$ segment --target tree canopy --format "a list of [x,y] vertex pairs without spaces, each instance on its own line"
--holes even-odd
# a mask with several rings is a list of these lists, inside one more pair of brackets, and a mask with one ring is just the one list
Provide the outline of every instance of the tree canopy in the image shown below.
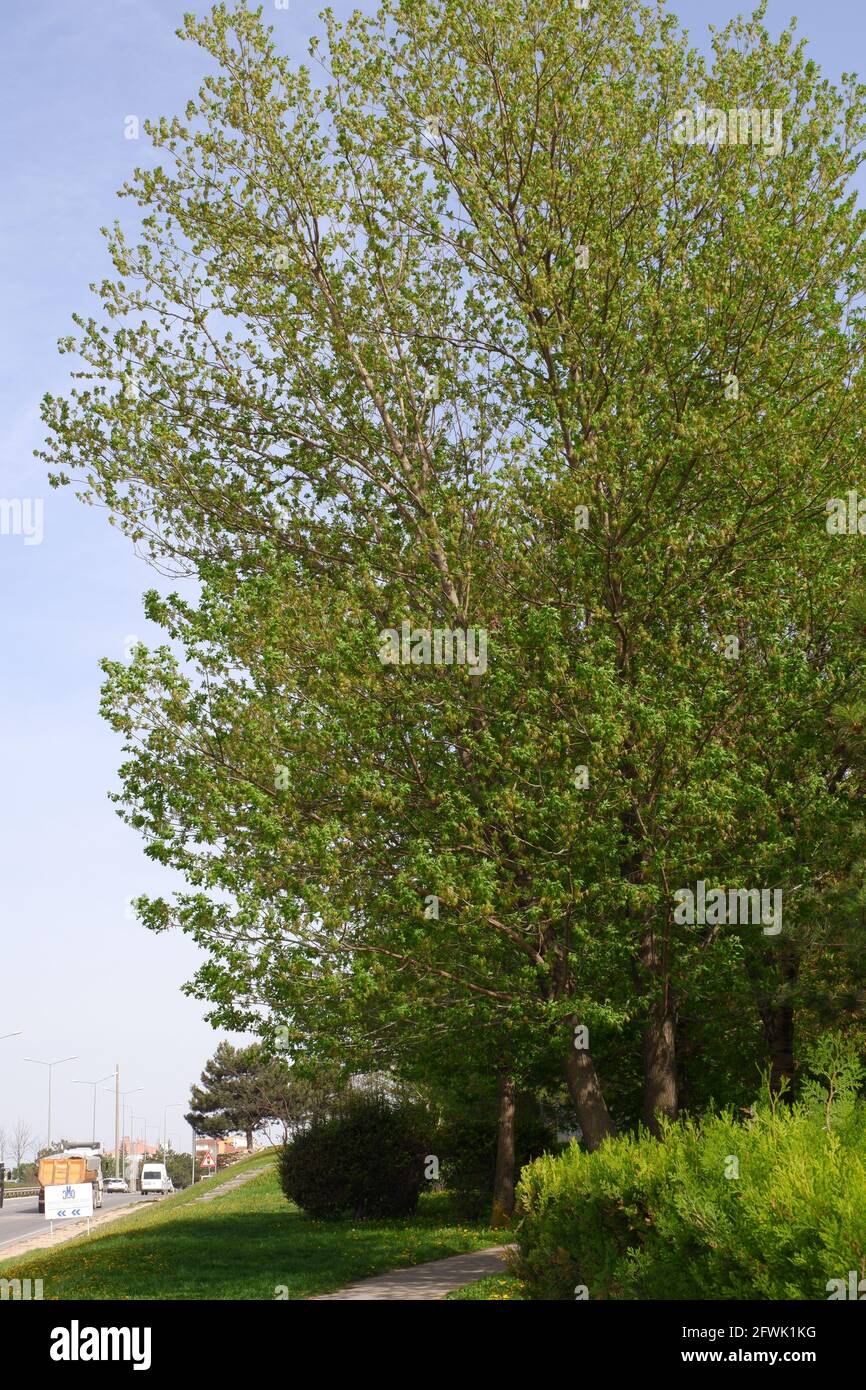
[[248,1148],[252,1147],[253,1135],[275,1122],[282,1124],[284,1136],[292,1126],[305,1119],[313,1106],[314,1090],[308,1082],[299,1082],[285,1062],[266,1054],[258,1043],[240,1050],[223,1040],[203,1070],[200,1084],[191,1087],[190,1111],[185,1118],[197,1134],[223,1138],[238,1131],[245,1134]]
[[[650,1124],[724,1094],[765,1057],[779,1086],[793,1071],[793,1016],[856,1018],[851,984],[862,961],[863,770],[857,709],[864,673],[861,548],[829,520],[848,513],[862,468],[864,219],[850,188],[862,161],[866,90],[852,79],[834,90],[792,32],[771,38],[759,11],[715,34],[709,60],[696,52],[664,8],[614,0],[587,8],[538,0],[387,0],[376,13],[327,24],[310,68],[289,63],[257,11],[221,6],[181,30],[216,62],[186,114],[148,127],[166,163],[138,173],[124,192],[142,213],[134,240],[118,225],[107,233],[116,276],[100,285],[101,317],[76,319],[83,380],[65,400],[46,398],[47,456],[58,483],[77,479],[156,565],[197,578],[196,590],[146,595],[167,644],[105,667],[104,713],[126,741],[119,806],[156,860],[182,871],[190,890],[140,906],[149,927],[181,926],[209,952],[192,986],[226,1027],[284,1026],[299,1056],[443,1069],[467,1063],[518,1086],[560,1067],[589,1146],[640,1115]],[[677,892],[781,893],[778,923],[733,916],[677,921]],[[683,111],[735,116],[710,139],[683,139]]]

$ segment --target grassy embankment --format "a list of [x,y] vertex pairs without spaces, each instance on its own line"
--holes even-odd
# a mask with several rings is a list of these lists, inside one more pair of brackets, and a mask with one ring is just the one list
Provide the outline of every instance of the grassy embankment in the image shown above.
[[[447,1194],[428,1194],[410,1219],[370,1221],[313,1221],[288,1203],[278,1185],[272,1155],[259,1155],[141,1211],[50,1250],[40,1250],[0,1263],[0,1278],[42,1278],[45,1300],[82,1299],[190,1300],[301,1299],[315,1293],[332,1291],[366,1276],[500,1243],[502,1234],[454,1218]],[[252,1168],[262,1170],[245,1184],[206,1203],[197,1199]]]

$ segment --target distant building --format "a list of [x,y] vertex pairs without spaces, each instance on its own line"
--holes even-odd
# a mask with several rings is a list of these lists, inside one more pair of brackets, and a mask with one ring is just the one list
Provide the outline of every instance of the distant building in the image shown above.
[[245,1143],[238,1143],[231,1136],[227,1139],[215,1138],[208,1136],[196,1136],[196,1165],[204,1170],[215,1171],[226,1162],[246,1155],[247,1151]]
[[[121,1153],[126,1157],[139,1156],[151,1157],[161,1151],[161,1145],[154,1145],[141,1140],[132,1140],[126,1135],[122,1141]],[[113,1158],[115,1154],[113,1149],[103,1149],[104,1156]]]

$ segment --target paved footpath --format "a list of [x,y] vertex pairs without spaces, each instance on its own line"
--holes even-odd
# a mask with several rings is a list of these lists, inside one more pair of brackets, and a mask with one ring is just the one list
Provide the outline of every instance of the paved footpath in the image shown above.
[[437,1300],[454,1290],[487,1277],[502,1274],[505,1268],[505,1257],[512,1246],[499,1246],[393,1271],[359,1281],[341,1290],[313,1297],[308,1301],[348,1300]]
[[201,1196],[194,1198],[192,1203],[212,1201],[242,1186],[253,1179],[259,1177],[268,1169],[264,1166],[257,1166],[240,1174],[221,1184]]

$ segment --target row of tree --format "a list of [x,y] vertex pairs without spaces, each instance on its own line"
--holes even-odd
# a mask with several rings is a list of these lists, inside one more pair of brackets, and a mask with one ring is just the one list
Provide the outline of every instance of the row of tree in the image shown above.
[[[500,1097],[499,1210],[511,1210],[515,1095],[564,1087],[590,1147],[623,1126],[747,1097],[764,1062],[778,1090],[796,1073],[796,1039],[829,1024],[863,1030],[864,561],[858,538],[828,534],[827,499],[848,497],[862,473],[864,219],[849,191],[863,158],[866,92],[853,81],[834,91],[788,30],[772,41],[757,14],[714,35],[711,60],[691,49],[670,15],[628,0],[552,11],[547,0],[387,0],[379,13],[328,24],[324,86],[282,56],[258,14],[221,5],[182,28],[213,68],[185,116],[149,127],[165,163],[137,173],[125,192],[142,212],[137,238],[107,233],[116,275],[101,286],[102,318],[77,320],[83,383],[44,405],[54,482],[76,479],[156,565],[197,585],[145,596],[146,615],[165,631],[166,645],[105,666],[104,714],[126,742],[119,810],[188,886],[173,899],[140,900],[140,918],[155,931],[178,925],[208,952],[190,990],[209,1002],[215,1024],[259,1034],[304,1066],[388,1070],[435,1087],[481,1077]],[[695,105],[784,109],[784,146],[688,144],[671,138],[677,111]],[[781,891],[781,931],[754,920],[678,921],[676,892],[712,888]]]

